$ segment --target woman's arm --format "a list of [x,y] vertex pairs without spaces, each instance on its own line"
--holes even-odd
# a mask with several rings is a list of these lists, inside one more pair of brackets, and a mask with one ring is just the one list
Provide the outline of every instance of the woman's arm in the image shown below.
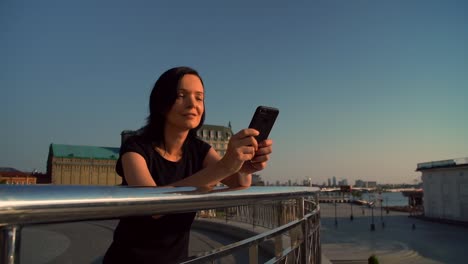
[[[189,177],[196,176],[197,180],[183,180],[170,184],[170,186],[208,186],[215,185],[220,181],[230,187],[234,187],[243,186],[248,187],[251,183],[251,175],[240,175],[240,173],[234,173],[224,179],[221,179],[217,181],[205,181],[208,179],[207,174],[215,174],[219,176],[224,175],[228,175],[229,171],[223,168],[217,168],[220,167],[216,163],[221,159],[216,151],[211,147],[205,158],[203,167],[206,168],[201,171],[200,175],[193,175]],[[129,186],[157,186],[152,177],[147,167],[146,161],[140,154],[133,152],[127,152],[122,157],[122,162],[125,178]],[[198,178],[202,178],[204,180],[199,180]]]
[[[238,172],[237,172],[221,180],[222,183],[230,187],[249,187],[251,184],[251,174],[242,174]],[[203,163],[204,168],[211,166],[213,166],[217,162],[222,159],[221,158],[218,153],[213,149],[215,148],[210,148],[210,149],[206,156],[204,160],[204,165]]]
[[258,135],[258,131],[251,129],[244,129],[231,137],[225,154],[223,158],[220,158],[219,154],[211,147],[203,161],[203,169],[189,177],[174,183],[170,186],[214,186],[229,177],[230,179],[226,180],[227,185],[231,187],[239,186],[236,177],[230,177],[239,172],[244,162],[253,158],[257,149],[257,143],[254,136]]
[[[209,151],[204,160],[204,169],[186,178],[168,185],[171,186],[213,186],[222,181],[222,182],[231,187],[244,186],[250,186],[251,182],[251,174],[266,167],[266,163],[269,155],[272,151],[271,146],[271,140],[267,140],[261,143],[259,148],[255,140],[254,136],[258,135],[258,131],[251,129],[244,129],[232,137],[228,145],[228,148],[225,156],[221,159],[218,154],[212,147]],[[130,186],[157,186],[152,178],[147,166],[146,162],[141,155],[133,152],[127,152],[122,157],[122,162],[125,178]]]
[[[205,158],[202,170],[182,180],[170,184],[169,186],[209,186],[214,185],[226,177],[233,174],[230,170],[219,164],[220,158],[216,151],[211,147]],[[125,178],[129,186],[157,186],[150,173],[145,160],[140,154],[133,152],[128,152],[122,155],[122,162]],[[238,186],[231,179],[229,186]],[[215,175],[217,177],[211,177]]]
[[248,161],[244,162],[240,170],[236,173],[223,180],[222,182],[230,187],[250,187],[252,180],[252,174],[265,168],[269,159],[269,156],[272,152],[272,146],[273,142],[269,139],[266,140],[258,144],[258,148],[253,159]]
[[[239,171],[221,180],[222,183],[230,187],[250,187],[252,180],[252,173],[262,170],[266,167],[269,156],[272,152],[272,140],[268,139],[258,144],[258,148],[253,159],[245,161]],[[215,164],[221,160],[219,154],[212,148],[211,148],[205,158],[204,163],[204,168],[215,166]]]
[[135,152],[128,152],[123,154],[121,158],[124,175],[125,179],[129,186],[157,186],[150,173],[145,159],[139,154]]

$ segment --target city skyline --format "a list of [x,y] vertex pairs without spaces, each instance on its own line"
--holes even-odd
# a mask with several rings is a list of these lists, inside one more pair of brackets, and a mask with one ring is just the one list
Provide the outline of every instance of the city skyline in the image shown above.
[[287,3],[272,1],[220,3],[216,1],[187,3],[182,7],[177,3],[130,3],[123,1],[59,1],[17,1],[7,0],[0,3],[0,33],[5,41],[0,42],[0,86],[2,90],[0,145],[0,166],[29,171],[38,170],[45,173],[48,148],[51,143],[116,147],[120,146],[120,132],[127,129],[137,129],[144,125],[148,112],[148,98],[153,84],[162,72],[173,66],[187,65],[199,70],[205,84],[206,100],[206,124],[227,126],[230,121],[234,133],[247,126],[257,105],[267,105],[279,108],[280,114],[270,135],[274,142],[274,152],[267,168],[259,173],[265,182],[309,179],[321,183],[334,176],[344,175],[351,183],[358,179],[376,181],[380,183],[411,183],[421,175],[415,170],[418,162],[468,157],[468,125],[466,121],[468,90],[468,15],[468,3],[461,1],[326,1]]

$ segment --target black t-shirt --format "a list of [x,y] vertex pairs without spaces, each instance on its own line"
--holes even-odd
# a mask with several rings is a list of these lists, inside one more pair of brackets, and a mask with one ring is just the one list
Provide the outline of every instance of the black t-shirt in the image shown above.
[[[190,229],[196,212],[165,215],[157,220],[149,216],[130,217],[121,219],[114,233],[114,240],[104,258],[104,263],[177,263],[187,258]],[[167,185],[192,175],[203,168],[203,162],[211,146],[199,139],[189,137],[183,147],[183,156],[178,162],[166,161],[155,149],[155,145],[138,135],[127,140],[120,149],[120,157],[128,152],[135,152],[141,155],[145,160],[152,177],[158,186]],[[124,175],[121,161],[119,157],[116,167],[116,171],[123,179],[122,185],[127,185]]]

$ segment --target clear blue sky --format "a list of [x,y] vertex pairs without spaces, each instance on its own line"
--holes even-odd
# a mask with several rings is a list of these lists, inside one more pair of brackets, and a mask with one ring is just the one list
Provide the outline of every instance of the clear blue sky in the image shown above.
[[121,130],[138,128],[143,125],[148,114],[148,97],[154,82],[162,72],[173,66],[186,65],[196,68],[205,81],[207,124],[227,125],[230,120],[235,132],[247,126],[257,105],[275,106],[280,109],[280,114],[271,136],[275,143],[270,166],[260,174],[269,182],[312,178],[313,182],[320,183],[331,177],[370,180],[386,183],[411,182],[421,174],[414,171],[418,162],[464,157],[468,157],[468,1],[395,0],[391,1],[233,1],[175,1],[25,1],[1,0],[0,5],[0,85],[1,89],[0,120],[0,166],[8,166],[27,171],[35,169],[45,172],[49,143],[119,147]]

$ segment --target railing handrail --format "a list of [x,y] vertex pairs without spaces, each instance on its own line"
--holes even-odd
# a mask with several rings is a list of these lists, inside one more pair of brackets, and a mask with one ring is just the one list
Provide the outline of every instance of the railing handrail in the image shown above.
[[209,188],[181,187],[170,188],[158,187],[98,186],[36,185],[0,185],[0,226],[91,220],[117,218],[129,216],[176,213],[195,211],[203,209],[220,208],[245,204],[250,204],[267,201],[293,199],[314,195],[320,189],[312,187],[261,187],[237,188],[233,189],[221,187]]

